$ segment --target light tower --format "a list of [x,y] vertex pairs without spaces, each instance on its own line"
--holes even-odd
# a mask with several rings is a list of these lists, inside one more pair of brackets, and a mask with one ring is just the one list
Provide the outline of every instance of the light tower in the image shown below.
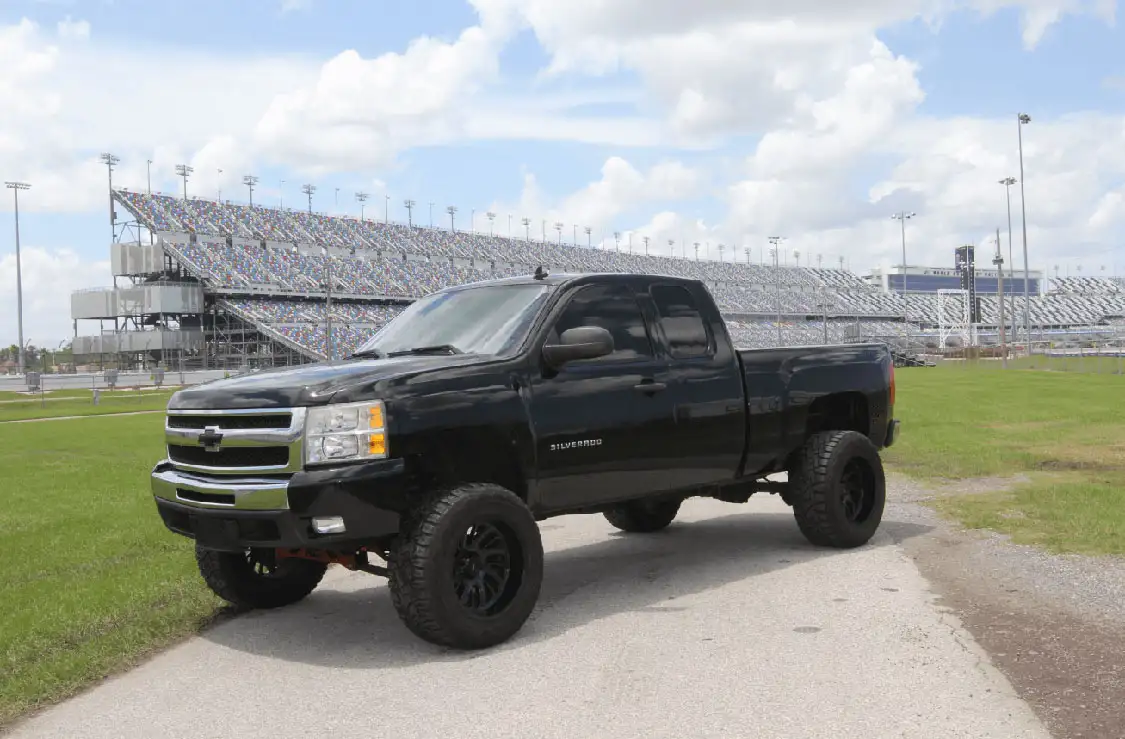
[[916,216],[916,213],[902,211],[891,216],[892,219],[900,221],[901,227],[902,263],[902,294],[904,306],[904,331],[908,320],[908,308],[906,288],[907,287],[906,266],[906,248],[905,225],[906,221]]
[[249,192],[249,202],[251,209],[253,206],[253,189],[260,179],[256,176],[252,175],[245,175],[242,179],[243,184],[247,185]]
[[[112,173],[115,165],[120,162],[120,158],[110,152],[105,152],[100,155],[99,159],[107,166],[109,198],[109,215],[110,217],[112,238],[115,242],[117,237],[115,225],[115,211],[113,201],[113,186]],[[149,186],[149,194],[151,194],[151,186]]]
[[451,221],[451,232],[455,232],[455,215],[458,210],[456,206],[451,205],[446,207],[446,212],[450,215]]
[[23,326],[22,281],[22,272],[20,242],[19,211],[19,201],[18,192],[30,189],[30,184],[22,182],[9,181],[4,183],[6,188],[13,190],[14,202],[15,236],[16,264],[17,292],[18,357],[18,370],[20,374],[24,374],[26,365]]
[[307,197],[307,208],[310,215],[312,214],[312,197],[317,189],[315,185],[309,184],[304,184],[301,190]]
[[414,200],[410,199],[406,199],[404,202],[404,206],[408,213],[408,226],[412,227],[412,211],[416,204]]
[[361,222],[365,221],[365,203],[369,198],[369,194],[362,191],[360,191],[355,193],[354,197],[360,205],[361,211]]
[[176,174],[183,179],[183,198],[186,202],[188,198],[187,191],[187,182],[190,176],[193,172],[194,168],[185,164],[177,164],[175,167]]

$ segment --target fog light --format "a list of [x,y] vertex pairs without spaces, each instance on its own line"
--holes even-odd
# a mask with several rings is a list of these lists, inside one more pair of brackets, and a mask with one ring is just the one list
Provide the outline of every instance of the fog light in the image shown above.
[[319,534],[335,534],[344,533],[346,530],[343,518],[340,516],[332,516],[328,517],[320,517],[311,519],[314,531]]

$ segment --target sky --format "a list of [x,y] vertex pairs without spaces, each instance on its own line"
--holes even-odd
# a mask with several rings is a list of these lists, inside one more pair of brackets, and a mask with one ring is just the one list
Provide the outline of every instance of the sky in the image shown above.
[[[521,232],[522,217],[564,223],[563,241],[591,226],[595,243],[649,239],[652,251],[701,242],[700,258],[763,259],[769,236],[782,236],[786,262],[844,264],[856,272],[901,263],[902,233],[892,214],[907,210],[907,263],[951,268],[955,247],[971,243],[992,252],[997,228],[1009,250],[1005,177],[1020,177],[1019,136],[1022,129],[1027,246],[1031,268],[1072,275],[1125,274],[1125,34],[1117,22],[1118,0],[694,0],[412,0],[239,0],[0,0],[0,180],[30,183],[19,199],[25,340],[52,347],[73,335],[68,296],[75,289],[110,285],[107,171],[98,154],[117,155],[114,185],[180,194],[175,164],[194,166],[188,193],[246,201],[243,175],[259,176],[254,202],[304,205],[301,184],[316,184],[314,210],[358,214],[355,192],[370,193],[365,214],[405,221],[404,199],[415,200],[414,220],[448,226],[447,205],[457,205],[457,228],[490,229],[484,212],[496,212],[495,230]],[[16,341],[14,191],[0,191],[0,345]],[[1010,188],[1016,267],[1022,268],[1021,186]]]

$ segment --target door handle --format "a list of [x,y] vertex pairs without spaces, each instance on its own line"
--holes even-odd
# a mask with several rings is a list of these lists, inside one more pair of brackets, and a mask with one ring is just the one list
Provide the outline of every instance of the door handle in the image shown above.
[[667,386],[663,383],[659,383],[652,381],[645,381],[634,386],[634,389],[639,392],[647,394],[653,394],[665,390]]

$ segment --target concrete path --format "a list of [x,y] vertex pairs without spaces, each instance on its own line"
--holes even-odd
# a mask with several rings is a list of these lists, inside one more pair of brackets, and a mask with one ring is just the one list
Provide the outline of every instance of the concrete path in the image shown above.
[[[696,499],[685,504],[681,518],[661,535],[620,535],[600,517],[568,517],[542,523],[548,554],[542,599],[532,620],[514,640],[489,652],[464,654],[434,648],[414,638],[397,620],[382,579],[334,569],[310,599],[286,610],[254,613],[227,623],[13,729],[13,738],[392,736],[396,737],[632,738],[877,739],[904,738],[1047,739],[1048,733],[954,618],[940,608],[916,567],[884,531],[867,547],[848,552],[816,550],[806,544],[781,501],[766,496],[743,507]],[[892,527],[899,538],[922,535],[927,526],[900,522]]]

